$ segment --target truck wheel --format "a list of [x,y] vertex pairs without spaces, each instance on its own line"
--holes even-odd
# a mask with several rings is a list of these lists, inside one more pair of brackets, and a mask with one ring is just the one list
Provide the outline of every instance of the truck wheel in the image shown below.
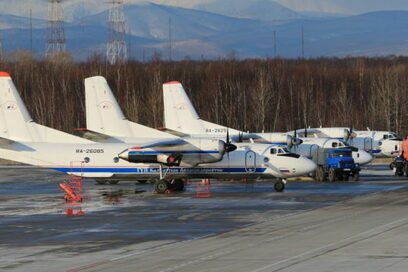
[[389,167],[392,171],[394,167],[395,169],[396,167],[396,166],[395,162],[391,162],[393,163],[390,163]]
[[323,168],[320,166],[319,166],[316,171],[316,175],[315,173],[316,178],[315,180],[319,182],[323,182],[324,180],[324,176],[325,174]]
[[334,182],[336,178],[336,174],[334,169],[332,168],[330,168],[328,174],[328,178],[329,182]]
[[352,175],[352,181],[355,182],[359,181],[359,172],[354,172]]
[[349,173],[345,173],[343,176],[343,181],[348,182],[350,174]]
[[285,188],[285,183],[281,181],[277,181],[276,183],[275,181],[274,188],[276,192],[283,192]]
[[165,193],[168,188],[169,187],[167,182],[163,180],[158,180],[160,181],[156,181],[154,185],[155,189],[156,192],[161,194]]

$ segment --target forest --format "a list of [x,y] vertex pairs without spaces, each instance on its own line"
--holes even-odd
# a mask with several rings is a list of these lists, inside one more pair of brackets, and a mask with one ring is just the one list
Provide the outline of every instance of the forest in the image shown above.
[[284,132],[298,128],[326,126],[351,126],[355,129],[389,130],[408,135],[408,58],[391,56],[382,58],[356,58],[282,59],[258,59],[238,60],[233,57],[214,61],[199,61],[187,60],[170,62],[155,58],[147,62],[129,61],[121,64],[111,65],[97,57],[91,58],[86,62],[76,63],[66,59],[62,61],[37,60],[27,57],[0,63],[0,70],[10,73],[34,120],[38,123],[71,133],[76,128],[85,127],[84,90],[84,78],[99,75],[106,77],[122,108],[128,119],[154,128],[163,127],[162,84],[169,81],[180,81],[184,86],[201,118],[206,120],[238,129],[254,132]]

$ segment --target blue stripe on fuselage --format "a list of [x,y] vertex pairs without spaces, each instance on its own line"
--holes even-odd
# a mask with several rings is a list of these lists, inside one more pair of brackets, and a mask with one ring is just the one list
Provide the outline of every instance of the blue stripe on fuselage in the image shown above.
[[[153,168],[100,168],[82,168],[76,167],[78,168],[62,167],[54,167],[56,168],[50,167],[52,169],[63,172],[70,172],[81,173],[79,172],[88,173],[160,173],[160,168],[157,167]],[[169,173],[180,173],[193,174],[200,173],[204,174],[209,173],[207,174],[216,173],[248,173],[252,172],[253,173],[252,169],[248,168],[248,170],[245,168],[199,168],[164,168],[163,170]],[[265,172],[266,168],[256,168],[255,172],[260,173]]]

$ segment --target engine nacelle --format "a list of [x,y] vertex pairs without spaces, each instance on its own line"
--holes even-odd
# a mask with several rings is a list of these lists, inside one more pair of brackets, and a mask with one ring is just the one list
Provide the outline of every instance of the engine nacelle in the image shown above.
[[210,139],[187,139],[185,144],[170,146],[166,146],[151,148],[147,148],[133,147],[126,150],[119,154],[120,158],[132,163],[159,163],[168,166],[195,166],[200,164],[217,162],[221,160],[226,151],[225,144],[223,141]]
[[303,142],[304,141],[299,138],[288,135],[287,136],[287,140],[286,138],[287,146],[289,147],[296,146],[294,145],[299,145],[303,143]]

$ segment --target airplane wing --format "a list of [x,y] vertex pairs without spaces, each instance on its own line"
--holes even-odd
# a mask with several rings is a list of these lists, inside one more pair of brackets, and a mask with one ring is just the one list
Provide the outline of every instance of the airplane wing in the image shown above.
[[[324,133],[320,130],[318,129],[314,129],[308,128],[307,130],[306,128],[307,136],[311,136],[319,138],[324,138],[329,137],[328,135]],[[298,137],[305,137],[305,129],[298,129],[296,132]],[[295,133],[293,132],[289,133],[288,134],[292,135]]]
[[187,142],[182,139],[167,139],[169,140],[158,139],[158,140],[145,143],[139,146],[132,147],[132,149],[142,149],[149,148],[154,149],[164,147],[181,145],[188,144]]

